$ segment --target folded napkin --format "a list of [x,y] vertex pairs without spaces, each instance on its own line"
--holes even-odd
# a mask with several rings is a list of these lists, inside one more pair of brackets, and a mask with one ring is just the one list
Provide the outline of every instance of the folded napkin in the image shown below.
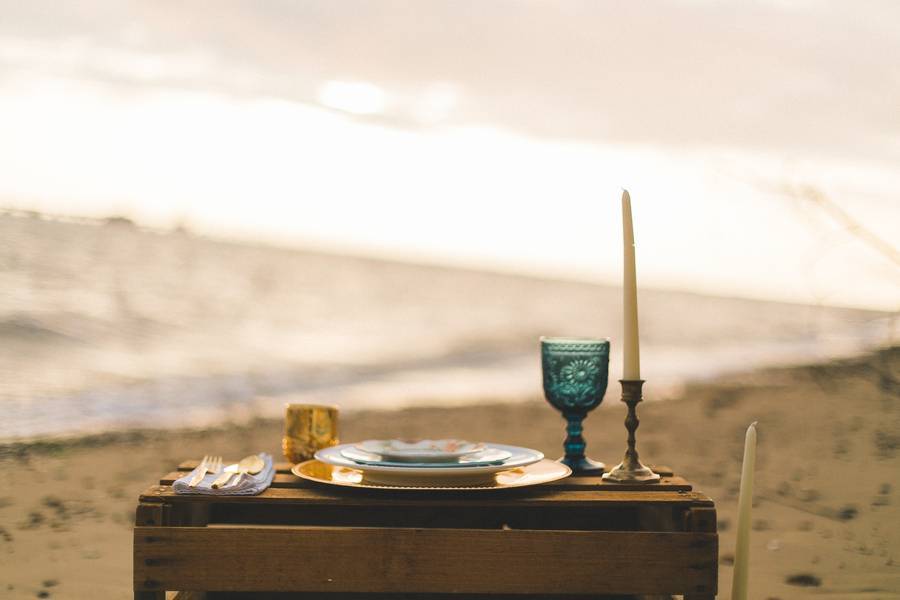
[[265,464],[264,468],[256,475],[245,473],[232,476],[227,485],[214,490],[211,485],[221,474],[207,473],[199,484],[195,487],[189,487],[189,482],[194,474],[198,472],[199,467],[193,471],[178,479],[173,484],[173,488],[176,493],[183,494],[226,495],[257,495],[270,486],[275,474],[272,457],[266,453],[258,454]]

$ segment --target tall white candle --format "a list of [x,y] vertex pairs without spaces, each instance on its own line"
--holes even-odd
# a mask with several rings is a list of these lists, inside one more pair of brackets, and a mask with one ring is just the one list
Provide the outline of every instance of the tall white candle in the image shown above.
[[623,380],[640,380],[640,363],[637,298],[634,237],[633,228],[630,196],[627,190],[623,190],[622,199],[622,206],[624,257],[623,298],[624,312],[624,326],[623,349],[624,357]]
[[746,434],[740,488],[738,511],[737,531],[732,588],[732,600],[747,600],[749,551],[749,543],[755,459],[757,440],[756,421],[749,426]]

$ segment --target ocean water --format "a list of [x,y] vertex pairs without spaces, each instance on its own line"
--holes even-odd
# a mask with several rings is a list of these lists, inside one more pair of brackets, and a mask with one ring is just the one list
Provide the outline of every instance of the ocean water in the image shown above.
[[[541,396],[538,339],[540,335],[593,335],[612,339],[611,381],[620,372],[621,291],[614,287],[400,263],[203,239],[186,233],[144,230],[123,221],[66,221],[33,214],[0,214],[0,395],[0,442],[142,428],[199,427],[279,415],[285,401],[328,402],[347,410],[523,400]],[[848,355],[891,343],[891,315],[879,312],[715,297],[641,289],[642,364],[648,399],[668,397],[687,381],[765,366],[791,364]]]

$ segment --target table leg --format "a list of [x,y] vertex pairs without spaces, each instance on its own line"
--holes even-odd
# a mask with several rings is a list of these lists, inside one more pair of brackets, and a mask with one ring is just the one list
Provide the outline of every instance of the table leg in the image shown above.
[[[717,514],[714,507],[694,507],[686,515],[687,520],[686,529],[690,531],[707,532],[713,533],[717,531]],[[714,600],[717,594],[713,593],[693,593],[683,595],[684,600]]]
[[[135,525],[142,526],[206,526],[209,519],[209,507],[205,504],[188,505],[175,507],[162,503],[143,502],[138,504],[136,511]],[[134,592],[134,600],[166,600],[166,591],[149,591],[143,590]],[[180,592],[174,597],[178,600],[201,600],[206,597],[204,592],[190,593]]]

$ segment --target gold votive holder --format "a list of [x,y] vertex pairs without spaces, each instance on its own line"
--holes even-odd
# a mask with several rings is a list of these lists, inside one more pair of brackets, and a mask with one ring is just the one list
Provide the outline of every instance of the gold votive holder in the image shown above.
[[285,425],[282,443],[283,454],[288,461],[295,464],[312,458],[318,450],[335,445],[339,442],[337,433],[338,421],[338,410],[336,406],[309,404],[285,404]]

